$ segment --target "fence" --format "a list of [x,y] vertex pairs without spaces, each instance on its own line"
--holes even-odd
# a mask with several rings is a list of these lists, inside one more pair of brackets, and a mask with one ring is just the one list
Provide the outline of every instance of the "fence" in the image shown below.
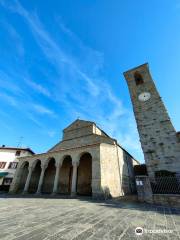
[[151,186],[153,194],[180,194],[180,176],[165,176],[163,177],[157,177],[151,182]]

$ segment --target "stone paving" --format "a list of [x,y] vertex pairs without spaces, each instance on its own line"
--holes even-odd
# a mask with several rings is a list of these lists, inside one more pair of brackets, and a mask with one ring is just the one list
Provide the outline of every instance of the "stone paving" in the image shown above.
[[[49,240],[72,240],[85,240],[83,239],[95,240],[138,239],[169,239],[173,240],[180,239],[180,210],[166,207],[150,206],[150,205],[126,202],[104,201],[95,201],[86,198],[76,199],[61,199],[31,198],[12,198],[0,197],[0,239],[9,240],[13,239],[20,240],[40,240],[44,239]],[[135,233],[135,227],[142,227],[144,232],[142,235],[138,236]],[[164,233],[148,233],[145,231],[151,231],[153,230],[160,231]]]

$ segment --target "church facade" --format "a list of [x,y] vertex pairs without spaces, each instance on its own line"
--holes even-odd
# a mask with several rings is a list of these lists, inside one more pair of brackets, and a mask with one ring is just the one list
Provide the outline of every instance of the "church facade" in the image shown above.
[[135,182],[133,166],[139,164],[129,153],[118,144],[116,140],[110,137],[93,122],[81,120],[78,119],[66,128],[63,131],[63,137],[61,141],[45,153],[28,156],[19,158],[19,162],[17,170],[9,191],[11,193],[52,194],[89,195],[95,197],[107,196],[116,197],[135,192]]

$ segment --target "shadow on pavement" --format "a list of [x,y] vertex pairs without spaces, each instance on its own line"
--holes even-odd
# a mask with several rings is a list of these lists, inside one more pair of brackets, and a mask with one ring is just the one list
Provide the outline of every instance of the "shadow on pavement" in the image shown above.
[[98,204],[101,206],[111,208],[116,208],[129,209],[143,211],[154,211],[163,214],[166,212],[166,214],[172,215],[172,214],[176,215],[180,215],[180,208],[158,205],[145,203],[141,203],[137,201],[109,199],[103,200],[105,199],[93,199],[92,197],[86,196],[79,196],[73,197],[69,195],[63,195],[59,194],[55,195],[43,194],[39,195],[31,194],[24,194],[26,195],[20,194],[16,194],[0,193],[0,199],[14,198],[35,199],[66,199],[68,200],[72,199],[77,200],[81,202],[89,202]]

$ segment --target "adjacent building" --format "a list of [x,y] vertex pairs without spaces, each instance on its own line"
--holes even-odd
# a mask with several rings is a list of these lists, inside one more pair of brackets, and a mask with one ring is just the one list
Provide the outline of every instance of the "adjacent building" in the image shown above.
[[30,156],[34,154],[34,153],[31,149],[27,148],[9,147],[4,146],[6,145],[2,145],[2,147],[0,147],[0,191],[7,190],[8,190],[10,185],[12,181],[19,162],[19,157],[24,156]]
[[39,194],[43,193],[50,194],[92,195],[94,197],[104,196],[105,195],[115,197],[133,193],[135,190],[135,183],[133,167],[134,165],[139,164],[130,154],[117,143],[117,141],[109,136],[93,122],[81,120],[78,119],[63,130],[63,139],[49,150],[45,153],[32,155],[33,156],[24,156],[19,158],[19,164],[14,178],[10,188],[10,193],[32,193]]

